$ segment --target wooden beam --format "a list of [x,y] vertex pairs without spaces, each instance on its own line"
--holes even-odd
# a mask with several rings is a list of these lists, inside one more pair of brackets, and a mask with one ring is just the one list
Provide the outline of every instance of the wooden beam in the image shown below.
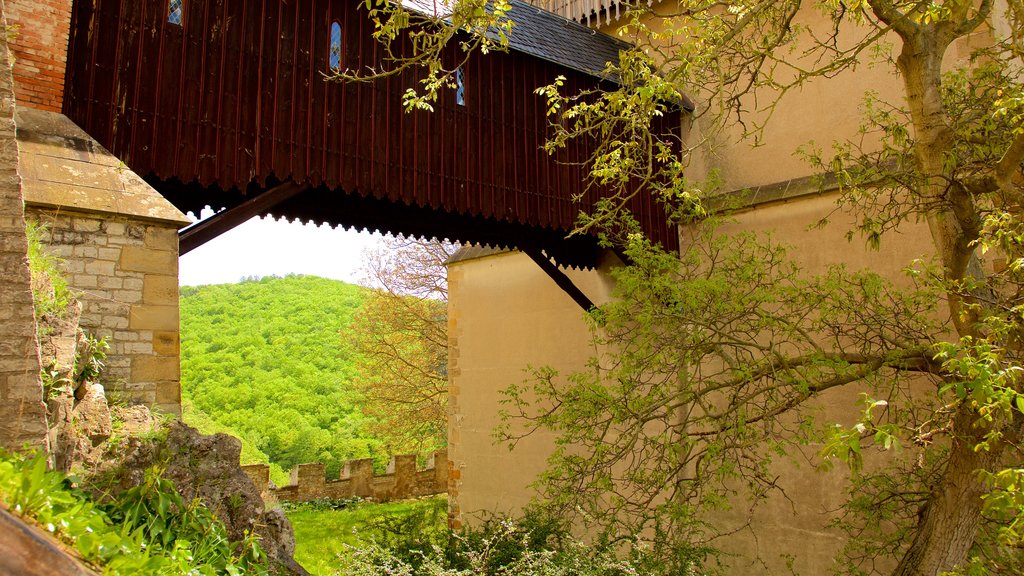
[[0,505],[0,574],[26,576],[96,576],[95,572],[88,569],[68,552],[66,547],[38,528],[9,513],[4,507]]
[[590,299],[574,284],[570,278],[544,255],[541,250],[534,248],[522,248],[522,251],[528,255],[564,292],[586,312],[588,312],[596,307]]
[[256,216],[263,214],[268,210],[308,189],[309,185],[301,185],[294,182],[288,181],[247,200],[236,206],[217,213],[211,217],[190,226],[179,231],[179,255],[183,255]]

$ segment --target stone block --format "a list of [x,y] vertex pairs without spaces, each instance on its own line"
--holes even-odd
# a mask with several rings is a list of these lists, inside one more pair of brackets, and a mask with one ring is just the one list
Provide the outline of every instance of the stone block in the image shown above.
[[265,464],[251,464],[241,466],[243,472],[252,480],[258,491],[262,494],[266,493],[268,489],[270,480],[269,471],[269,466]]
[[6,357],[0,357],[0,373],[9,373],[22,372],[30,365],[29,360],[24,357],[16,356],[8,356]]
[[61,266],[66,274],[81,274],[85,272],[85,262],[80,260],[74,259],[69,260],[65,259]]
[[123,392],[130,400],[152,406],[156,405],[156,392],[155,385],[151,382],[130,382],[123,385]]
[[98,255],[98,250],[96,247],[87,245],[77,245],[72,251],[72,256],[76,258],[89,259],[96,259]]
[[180,406],[181,398],[180,383],[175,381],[173,382],[159,382],[156,386],[156,400],[157,404],[166,405],[176,405]]
[[154,351],[152,343],[144,342],[129,342],[120,344],[121,351],[126,354],[137,355],[152,355]]
[[174,415],[174,416],[179,417],[181,416],[181,407],[180,403],[158,404],[152,405],[155,410],[159,413]]
[[129,318],[129,327],[136,330],[179,331],[179,315],[177,306],[169,306],[142,304],[132,306]]
[[148,226],[145,233],[144,241],[144,245],[148,248],[160,250],[172,250],[177,253],[178,247],[178,234],[176,228],[153,226]]
[[152,340],[153,351],[157,354],[162,355],[178,355],[180,352],[180,342],[179,333],[172,331],[158,331],[153,333]]
[[102,223],[100,220],[88,218],[75,218],[73,222],[73,228],[75,231],[86,232],[100,232]]
[[103,276],[113,276],[115,272],[115,262],[107,261],[94,260],[85,264],[85,273]]
[[121,249],[120,269],[126,271],[177,276],[177,255],[176,251],[155,250],[137,246],[126,246]]
[[178,305],[179,294],[178,289],[178,280],[176,275],[169,275],[147,274],[145,277],[143,291],[143,301],[148,304]]
[[98,278],[98,287],[106,289],[121,289],[123,286],[123,281],[121,278],[112,276],[102,276]]
[[98,313],[105,316],[110,315],[114,315],[124,317],[128,315],[130,307],[126,304],[115,300],[112,292],[97,291],[93,293],[103,299],[86,304],[90,312]]
[[117,248],[97,248],[97,258],[103,260],[113,261],[117,261],[120,259],[121,249]]
[[141,356],[131,359],[131,382],[173,381],[176,386],[180,376],[179,358],[175,356],[165,357],[161,356]]
[[131,304],[135,304],[142,301],[142,295],[139,291],[133,290],[116,290],[112,292],[112,298],[120,302]]
[[72,276],[71,283],[73,287],[81,289],[96,288],[98,287],[98,277],[94,274],[77,274]]
[[364,497],[370,496],[372,492],[370,485],[371,480],[373,476],[373,463],[372,459],[349,460],[344,466],[341,473],[341,479],[345,479],[350,480],[353,494],[357,496]]

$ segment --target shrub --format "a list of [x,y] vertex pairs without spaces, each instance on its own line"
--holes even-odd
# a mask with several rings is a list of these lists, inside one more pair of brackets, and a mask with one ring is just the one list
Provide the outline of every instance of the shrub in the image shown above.
[[69,286],[62,269],[63,261],[47,251],[42,240],[46,227],[29,221],[26,227],[26,231],[28,239],[28,255],[36,319],[46,316],[63,317],[74,297],[74,293]]
[[[521,519],[494,518],[487,520],[478,528],[439,534],[430,542],[418,547],[409,547],[406,540],[376,542],[356,550],[348,557],[343,557],[342,573],[354,576],[635,576],[641,574],[651,574],[645,551],[641,546],[628,546],[623,549],[590,546],[573,537],[565,524],[539,512],[527,512]],[[673,573],[659,570],[663,574]],[[681,576],[687,572],[676,572]]]
[[47,469],[45,456],[10,454],[0,451],[0,500],[14,513],[33,521],[79,552],[83,558],[110,576],[144,574],[161,576],[267,574],[266,558],[253,537],[247,537],[243,542],[230,542],[223,527],[211,512],[197,501],[186,504],[169,481],[162,479],[156,470],[147,471],[145,483],[101,503],[93,502],[89,495],[73,487],[74,479]]

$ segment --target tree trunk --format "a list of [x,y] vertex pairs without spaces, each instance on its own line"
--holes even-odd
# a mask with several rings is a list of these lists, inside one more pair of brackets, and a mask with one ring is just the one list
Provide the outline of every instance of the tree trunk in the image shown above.
[[[903,37],[904,44],[897,62],[903,76],[915,139],[915,152],[918,168],[926,180],[915,192],[917,206],[926,211],[932,239],[948,280],[958,280],[981,271],[971,243],[977,238],[980,226],[970,194],[961,187],[951,186],[945,176],[944,156],[951,148],[953,137],[941,96],[941,67],[944,54],[952,38],[948,31],[934,27],[920,26],[912,36]],[[976,451],[975,447],[984,437],[988,426],[975,428],[979,416],[968,402],[961,404],[954,416],[949,459],[942,477],[931,489],[929,497],[921,511],[912,542],[892,574],[896,576],[934,576],[962,565],[966,561],[977,535],[985,486],[977,470],[989,468],[998,461],[1002,446],[994,446],[988,451]],[[948,293],[950,318],[958,336],[974,334],[976,319],[973,314],[965,314],[961,295]]]
[[1002,451],[1001,445],[993,446],[991,450],[975,451],[974,447],[982,439],[983,431],[972,426],[978,416],[969,406],[963,404],[958,411],[953,426],[953,444],[946,470],[921,512],[914,538],[892,576],[936,576],[942,572],[954,569],[965,561],[976,537],[981,518],[982,496],[986,490],[983,480],[977,471],[981,469],[989,469],[998,462]]

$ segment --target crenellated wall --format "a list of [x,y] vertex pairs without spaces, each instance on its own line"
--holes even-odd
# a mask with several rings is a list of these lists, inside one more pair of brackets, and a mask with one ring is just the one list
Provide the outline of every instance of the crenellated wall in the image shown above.
[[291,471],[291,485],[274,488],[270,486],[268,465],[261,464],[241,466],[247,475],[251,478],[265,498],[271,496],[280,501],[293,502],[305,502],[322,498],[339,499],[359,497],[377,502],[385,502],[445,493],[448,489],[448,462],[447,451],[441,450],[434,453],[423,470],[416,470],[416,455],[399,455],[392,458],[385,474],[377,476],[374,472],[372,459],[350,460],[343,466],[338,479],[326,480],[324,464],[301,464]]

